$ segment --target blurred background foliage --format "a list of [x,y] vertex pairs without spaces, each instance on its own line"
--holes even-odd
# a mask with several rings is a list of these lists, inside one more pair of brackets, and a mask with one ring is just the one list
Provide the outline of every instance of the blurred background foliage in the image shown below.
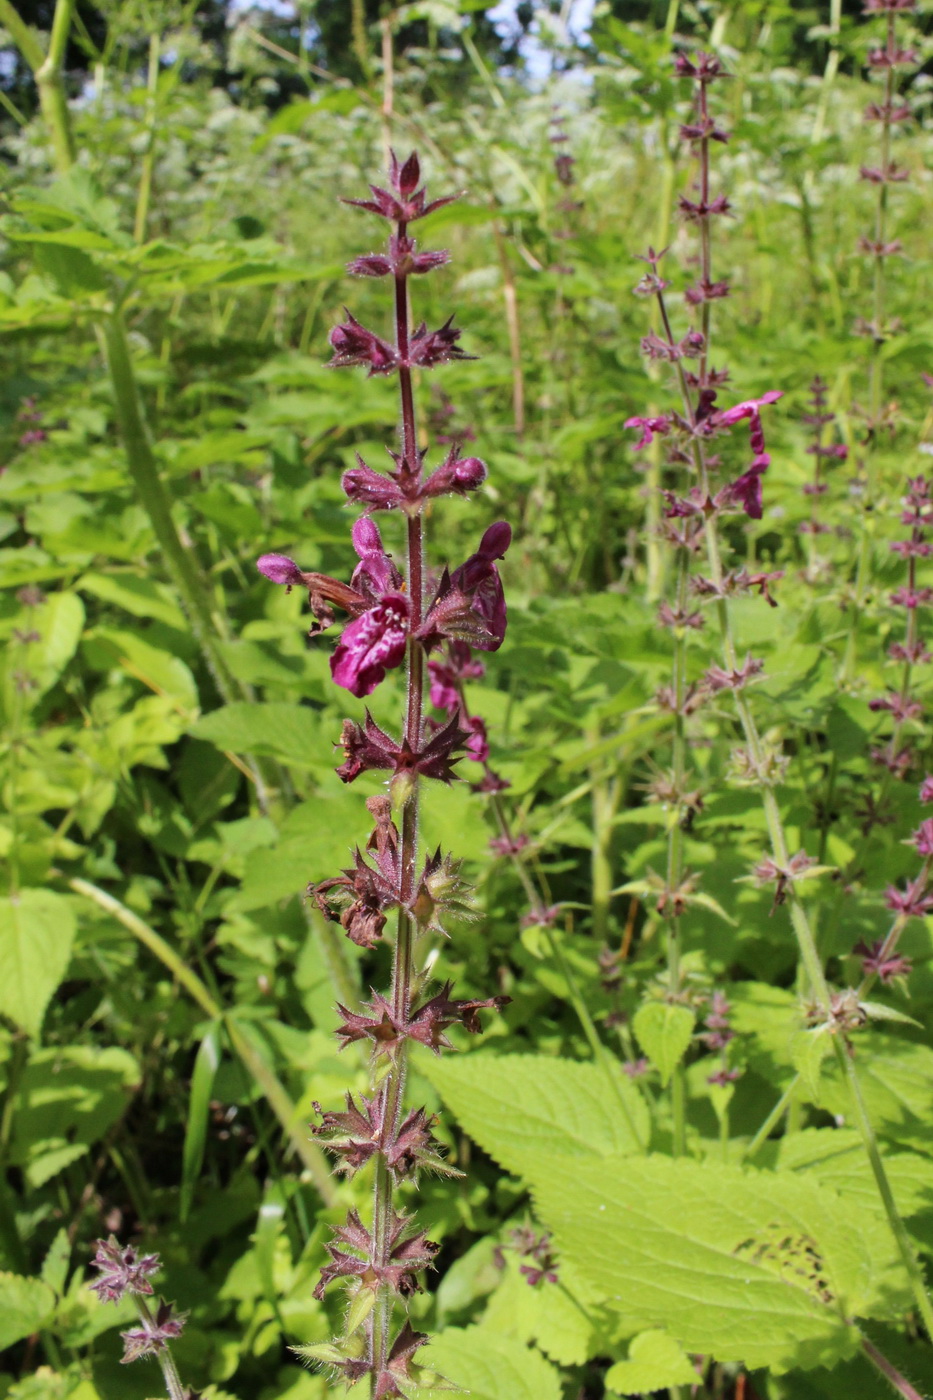
[[[862,64],[871,29],[847,0],[834,28],[818,6],[767,0],[667,5],[601,0],[584,29],[561,6],[523,3],[497,18],[482,2],[321,0],[271,6],[78,0],[62,57],[74,158],[56,158],[30,66],[11,30],[3,47],[0,266],[0,598],[4,899],[0,986],[0,1344],[8,1345],[0,1392],[12,1400],[142,1400],[156,1388],[155,1369],[119,1367],[118,1316],[84,1288],[90,1242],[111,1230],[162,1252],[165,1292],[192,1314],[177,1354],[184,1377],[217,1398],[315,1400],[335,1389],[291,1360],[288,1344],[326,1340],[338,1326],[340,1299],[311,1297],[329,1228],[365,1190],[332,1181],[306,1127],[315,1099],[332,1106],[367,1074],[354,1049],[334,1053],[334,1006],[386,981],[383,948],[362,961],[301,897],[307,882],[335,874],[367,829],[365,780],[345,790],[332,772],[342,718],[363,708],[330,684],[327,640],[307,644],[302,599],[266,585],[253,561],[273,549],[340,578],[351,556],[340,474],[359,454],[381,466],[396,429],[392,384],[324,369],[327,335],[346,302],[364,323],[389,331],[381,288],[347,282],[343,263],[374,245],[378,230],[339,199],[360,196],[393,145],[419,149],[432,193],[466,192],[420,227],[425,244],[450,248],[453,267],[417,286],[416,319],[458,318],[471,359],[420,382],[424,445],[459,437],[491,467],[479,503],[442,502],[429,522],[434,565],[462,560],[493,518],[511,519],[517,538],[505,566],[511,631],[470,699],[487,719],[515,824],[532,838],[537,874],[562,909],[557,964],[513,870],[487,849],[493,825],[467,782],[427,799],[424,837],[466,858],[480,915],[435,952],[462,996],[507,993],[513,1002],[470,1053],[590,1057],[572,1001],[582,995],[606,1045],[635,1063],[631,1018],[664,953],[652,901],[618,889],[664,866],[665,815],[644,790],[664,760],[669,723],[651,699],[670,674],[670,638],[654,624],[669,566],[646,525],[645,471],[622,424],[669,393],[639,358],[646,308],[631,296],[644,246],[671,244],[676,288],[691,280],[691,244],[672,212],[692,173],[676,138],[686,96],[671,76],[671,36],[716,47],[733,73],[720,98],[733,136],[718,162],[734,210],[715,255],[735,287],[718,320],[736,399],[779,387],[764,519],[728,524],[737,557],[785,570],[776,612],[754,599],[738,607],[742,641],[767,659],[766,722],[795,755],[781,802],[799,842],[863,876],[845,898],[827,881],[819,926],[838,978],[857,939],[878,937],[883,885],[914,869],[904,838],[919,815],[914,786],[895,789],[892,824],[858,835],[876,717],[866,703],[882,686],[899,483],[930,430],[929,174],[930,64],[909,81],[916,122],[900,147],[915,180],[896,196],[900,258],[889,295],[903,326],[884,349],[898,428],[872,452],[880,486],[870,528],[878,586],[860,622],[858,681],[840,694],[836,669],[860,518],[841,467],[824,510],[834,524],[815,575],[798,526],[807,515],[806,387],[820,373],[855,463],[862,435],[866,346],[851,331],[868,298],[868,271],[855,246],[870,217]],[[533,1340],[540,1350],[492,1400],[598,1397],[631,1329],[584,1338],[564,1295],[531,1291],[501,1247],[532,1209],[520,1174],[504,1175],[458,1121],[456,1103],[440,1128],[465,1179],[423,1181],[424,1220],[441,1246],[438,1290],[413,1301],[419,1324],[452,1333],[479,1323],[502,1376]],[[728,784],[732,724],[714,713],[699,723],[693,754],[708,801],[686,850],[710,903],[692,910],[686,946],[698,986],[727,986],[742,1015],[731,1133],[752,1135],[790,1073],[767,1030],[794,982],[796,954],[765,893],[737,881],[763,853],[757,796]],[[927,1031],[897,1027],[915,1093],[901,1120],[878,1089],[891,1138],[929,1162]],[[748,1383],[773,1398],[875,1394],[855,1363],[788,1382],[761,1374]],[[692,1150],[720,1141],[719,1104],[705,1080],[714,1062],[697,1041],[688,1078]],[[929,930],[914,923],[910,1013],[928,1027],[933,1004]],[[379,722],[396,723],[401,689],[391,677],[371,699]],[[16,6],[44,53],[53,6]],[[441,1092],[418,1060],[410,1092],[438,1106]],[[797,1126],[828,1123],[831,1098],[802,1108]],[[736,1395],[734,1372],[719,1367],[709,1395]],[[929,1250],[933,1235],[922,1192],[915,1238]],[[714,657],[704,636],[690,650],[697,675]],[[916,39],[928,59],[930,16],[919,16]],[[556,155],[572,155],[572,184],[562,180]]]

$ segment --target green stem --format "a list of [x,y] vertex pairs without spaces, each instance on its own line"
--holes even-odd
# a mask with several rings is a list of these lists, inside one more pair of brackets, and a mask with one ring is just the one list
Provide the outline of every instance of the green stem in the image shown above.
[[841,1073],[848,1084],[859,1131],[862,1137],[885,1213],[904,1265],[918,1309],[929,1337],[933,1340],[933,1304],[928,1293],[924,1276],[903,1221],[897,1207],[867,1110],[853,1059],[841,1037],[834,1036],[834,1049]]
[[143,157],[134,226],[134,238],[137,243],[144,243],[151,196],[155,154],[155,141],[157,110],[157,95],[160,66],[161,40],[157,32],[150,35],[148,63],[147,89],[146,148]]
[[165,939],[112,895],[84,879],[72,878],[68,882],[70,888],[88,899],[115,918],[158,958],[211,1020],[222,1020],[233,1049],[262,1091],[292,1146],[310,1175],[322,1199],[328,1207],[336,1203],[337,1195],[326,1161],[320,1148],[298,1129],[296,1107],[274,1072],[233,1017],[211,994],[206,986]]
[[789,1106],[800,1081],[800,1075],[795,1075],[789,1086],[781,1096],[741,1155],[743,1161],[755,1156]]
[[59,174],[65,174],[74,163],[76,151],[70,117],[62,79],[62,66],[73,14],[74,0],[57,0],[47,54],[43,51],[41,43],[10,0],[0,0],[0,22],[9,32],[33,73],[36,82],[41,112],[52,143],[54,167]]

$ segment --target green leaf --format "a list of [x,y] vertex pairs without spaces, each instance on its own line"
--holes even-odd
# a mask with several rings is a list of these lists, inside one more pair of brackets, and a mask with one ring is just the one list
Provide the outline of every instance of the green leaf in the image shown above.
[[187,625],[182,611],[172,599],[171,591],[151,577],[125,573],[104,574],[100,573],[88,573],[78,580],[76,588],[89,593],[138,617],[151,618],[177,630],[184,630]]
[[652,1064],[660,1073],[662,1085],[666,1088],[675,1069],[682,1059],[689,1045],[695,1023],[695,1015],[689,1008],[655,1000],[641,1005],[634,1018],[633,1029],[641,1047]]
[[51,891],[30,888],[0,900],[0,1012],[33,1036],[38,1038],[48,1001],[66,974],[75,933],[75,919],[68,899]]
[[627,1397],[680,1385],[697,1384],[697,1373],[680,1345],[663,1330],[651,1330],[639,1334],[631,1341],[628,1359],[612,1366],[604,1379],[608,1390]]
[[[468,1133],[506,1169],[520,1175],[544,1153],[565,1154],[577,1160],[639,1150],[604,1072],[594,1065],[545,1056],[493,1054],[481,1051],[455,1059],[433,1060],[418,1067],[428,1077]],[[618,1071],[618,1085],[643,1140],[648,1134],[648,1111],[637,1089]]]
[[131,1055],[114,1045],[101,1050],[89,1045],[71,1045],[39,1050],[31,1056],[19,1080],[14,1109],[10,1159],[23,1169],[31,1186],[39,1186],[84,1154],[91,1143],[98,1141],[126,1109],[128,1096],[139,1080],[139,1068]]
[[51,1288],[40,1279],[24,1277],[3,1271],[0,1275],[0,1351],[39,1330],[49,1319],[55,1304],[55,1296]]
[[202,1166],[210,1113],[210,1103],[215,1076],[220,1062],[220,1025],[214,1022],[203,1038],[196,1057],[192,1078],[182,1157],[182,1176],[178,1215],[183,1223],[189,1215],[197,1180]]
[[822,1064],[831,1047],[827,1026],[796,1031],[791,1041],[791,1050],[792,1062],[800,1075],[804,1086],[811,1100],[819,1103]]
[[71,1246],[66,1229],[62,1228],[57,1233],[44,1259],[41,1270],[41,1278],[59,1296],[64,1293],[71,1253]]
[[308,706],[285,703],[259,703],[235,702],[200,718],[191,731],[195,737],[209,741],[222,750],[243,754],[278,757],[298,767],[332,766],[334,737],[330,725],[326,733],[322,724],[321,713]]
[[533,1342],[559,1365],[581,1365],[592,1355],[600,1354],[604,1340],[589,1311],[589,1304],[597,1300],[572,1267],[563,1259],[559,1265],[559,1287],[546,1283],[536,1287],[530,1286],[527,1277],[520,1273],[521,1261],[514,1251],[505,1254],[504,1273],[498,1271],[498,1286],[490,1299],[483,1317],[482,1327],[526,1343]]
[[530,1173],[540,1218],[553,1232],[558,1249],[626,1320],[626,1324],[644,1329],[662,1328],[688,1352],[701,1352],[720,1360],[781,1369],[828,1365],[855,1352],[859,1333],[842,1318],[856,1315],[878,1302],[878,1282],[891,1256],[879,1260],[860,1235],[858,1223],[832,1193],[796,1176],[752,1173],[718,1164],[655,1157],[573,1161],[565,1157],[543,1156]]
[[[562,1392],[558,1371],[536,1351],[519,1342],[500,1336],[481,1325],[465,1329],[449,1328],[432,1338],[429,1347],[418,1355],[417,1361],[440,1375],[448,1383],[469,1394],[471,1400],[561,1400]],[[450,1389],[421,1391],[425,1400],[434,1400],[435,1395],[450,1400]]]

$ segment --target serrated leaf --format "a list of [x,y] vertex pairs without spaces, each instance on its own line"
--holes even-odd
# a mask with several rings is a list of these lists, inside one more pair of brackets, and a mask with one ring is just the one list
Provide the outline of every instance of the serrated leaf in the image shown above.
[[922,1023],[898,1009],[879,1003],[871,1001],[863,1001],[859,1003],[861,1010],[867,1014],[870,1020],[886,1021],[910,1025],[923,1030]]
[[[424,1353],[419,1353],[418,1360],[439,1374],[454,1387],[469,1394],[471,1400],[561,1400],[562,1392],[558,1371],[536,1351],[521,1343],[494,1333],[481,1325],[465,1329],[449,1328],[434,1337]],[[426,1400],[432,1400],[437,1395],[449,1400],[450,1391],[435,1389],[418,1393]]]
[[747,1172],[724,1165],[663,1158],[610,1158],[573,1163],[565,1157],[542,1157],[529,1173],[540,1219],[552,1230],[557,1248],[625,1319],[628,1325],[666,1330],[687,1352],[701,1352],[720,1360],[781,1369],[827,1365],[854,1353],[859,1333],[842,1317],[856,1315],[878,1302],[878,1279],[890,1256],[879,1262],[859,1233],[858,1225],[835,1195],[797,1177]]
[[332,766],[334,737],[330,727],[325,734],[319,713],[308,706],[276,702],[251,704],[246,702],[235,702],[201,717],[191,731],[194,736],[212,743],[221,749],[238,753],[278,757],[298,767]]
[[663,1330],[652,1330],[638,1334],[630,1343],[628,1359],[612,1366],[604,1379],[608,1390],[627,1397],[680,1385],[697,1384],[698,1375],[681,1346]]
[[811,1100],[819,1101],[822,1064],[831,1047],[827,1026],[820,1027],[797,1031],[791,1041],[791,1056],[793,1065],[800,1075],[804,1086]]
[[666,1088],[675,1069],[682,1059],[689,1045],[695,1024],[695,1014],[687,1007],[659,1001],[650,1001],[640,1006],[633,1020],[633,1029],[641,1047],[651,1063],[660,1073],[662,1085]]
[[41,1272],[42,1279],[57,1296],[63,1294],[66,1282],[71,1253],[71,1247],[66,1229],[62,1228],[57,1233],[43,1261]]
[[51,1288],[40,1279],[0,1271],[0,1350],[5,1348],[39,1330],[49,1318],[55,1304],[55,1296]]
[[49,1000],[63,978],[68,967],[75,931],[75,919],[68,899],[51,891],[29,887],[14,895],[0,899],[0,1012],[33,1036],[38,1036]]
[[[577,1160],[617,1153],[636,1152],[640,1149],[604,1072],[594,1065],[544,1056],[520,1055],[498,1056],[482,1051],[455,1059],[437,1060],[422,1064],[419,1071],[429,1078],[466,1131],[505,1168],[521,1176],[542,1152],[565,1154]],[[618,1072],[618,1085],[642,1141],[648,1137],[648,1113],[639,1092]]]

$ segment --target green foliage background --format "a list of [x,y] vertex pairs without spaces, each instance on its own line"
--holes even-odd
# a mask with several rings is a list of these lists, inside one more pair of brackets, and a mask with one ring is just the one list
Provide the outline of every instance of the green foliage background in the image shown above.
[[[768,1400],[835,1400],[883,1393],[859,1346],[866,1335],[929,1394],[933,1368],[835,1069],[801,1042],[794,943],[784,913],[744,878],[765,850],[758,794],[731,779],[735,726],[725,705],[696,720],[691,749],[706,803],[686,845],[704,897],[685,918],[687,970],[698,993],[724,988],[733,1007],[735,1089],[720,1089],[692,1005],[659,1019],[654,992],[665,949],[650,882],[665,860],[667,812],[645,790],[666,759],[671,723],[652,698],[670,676],[670,636],[655,623],[670,567],[646,525],[646,478],[624,419],[672,400],[638,355],[647,309],[631,296],[645,245],[671,243],[675,291],[691,280],[691,243],[670,212],[692,175],[676,138],[687,95],[672,77],[664,14],[603,6],[582,49],[539,7],[552,72],[536,80],[494,43],[483,5],[435,2],[384,19],[364,7],[363,45],[341,68],[260,11],[206,37],[185,6],[104,6],[82,40],[86,73],[70,104],[78,161],[59,175],[25,79],[5,109],[0,327],[0,601],[4,889],[0,921],[0,1395],[13,1400],[142,1400],[157,1388],[156,1368],[119,1366],[121,1313],[85,1288],[91,1241],[112,1230],[163,1255],[162,1291],[191,1314],[176,1353],[183,1376],[215,1400],[317,1400],[340,1389],[294,1362],[288,1346],[326,1341],[341,1328],[341,1296],[311,1297],[330,1227],[367,1200],[367,1182],[334,1184],[305,1124],[368,1079],[355,1047],[336,1055],[334,1007],[386,982],[385,949],[363,960],[301,898],[307,882],[335,874],[367,831],[367,778],[346,790],[334,775],[333,741],[363,706],[330,684],[327,640],[307,643],[301,597],[267,586],[253,561],[273,549],[340,578],[352,557],[340,474],[359,454],[382,466],[397,416],[392,384],[324,369],[327,335],[344,304],[375,330],[389,329],[381,286],[348,282],[342,265],[381,234],[345,205],[382,164],[385,138],[420,151],[433,194],[464,188],[465,199],[420,226],[425,244],[450,248],[453,267],[417,284],[416,318],[439,323],[455,308],[471,359],[418,385],[427,435],[470,428],[491,475],[477,502],[441,502],[429,518],[432,563],[459,562],[493,518],[512,520],[508,639],[470,698],[489,721],[495,765],[512,781],[508,801],[561,915],[554,952],[511,867],[489,853],[490,815],[466,782],[425,800],[424,837],[466,858],[479,914],[434,953],[461,996],[509,994],[512,1005],[457,1057],[415,1059],[408,1095],[443,1110],[440,1133],[464,1178],[420,1182],[420,1215],[441,1247],[438,1278],[411,1305],[436,1371],[483,1400],[563,1400],[686,1389],[702,1354],[709,1397],[732,1397],[741,1368]],[[888,727],[867,705],[886,685],[899,490],[930,434],[929,79],[922,71],[909,88],[917,119],[899,147],[914,180],[895,195],[902,254],[890,276],[889,313],[902,321],[882,352],[897,425],[870,453],[877,487],[870,516],[848,490],[864,434],[866,343],[851,332],[869,297],[868,267],[855,248],[872,215],[862,59],[874,27],[847,13],[834,33],[821,12],[749,2],[674,12],[677,34],[718,48],[734,76],[716,94],[732,138],[716,165],[734,208],[715,252],[734,289],[717,318],[736,400],[778,387],[763,521],[727,524],[735,557],[785,571],[776,611],[754,596],[734,608],[742,645],[767,661],[757,711],[793,759],[779,798],[793,840],[856,880],[813,882],[821,944],[836,986],[858,975],[852,947],[886,930],[883,888],[917,871],[907,837],[922,815],[914,783],[894,785],[891,822],[862,836],[860,808],[877,775],[868,753]],[[924,1260],[933,1248],[933,956],[928,921],[914,920],[904,940],[915,970],[879,1002],[914,1019],[857,1036],[858,1069],[902,1212]],[[819,371],[851,456],[830,478],[822,568],[807,574],[805,394]],[[560,1284],[528,1287],[508,1232],[532,1220],[554,1235]],[[851,583],[863,531],[874,583],[857,626],[858,676],[840,688],[839,660],[852,626]],[[157,528],[161,500],[204,584],[199,618]],[[574,210],[562,209],[549,135],[559,109],[575,161]],[[784,1130],[743,1166],[744,1150],[791,1081],[797,1085]],[[687,1091],[688,1153],[673,1161],[668,1081],[676,1069]],[[396,674],[370,698],[378,722],[396,724],[402,694]],[[597,1062],[573,1005],[583,1000],[614,1063]],[[380,45],[397,28],[390,123]],[[691,676],[717,659],[714,637],[691,640]],[[148,427],[127,461],[127,422],[134,402]],[[621,1073],[644,1053],[652,1063],[640,1079]],[[930,732],[914,724],[922,772]]]

